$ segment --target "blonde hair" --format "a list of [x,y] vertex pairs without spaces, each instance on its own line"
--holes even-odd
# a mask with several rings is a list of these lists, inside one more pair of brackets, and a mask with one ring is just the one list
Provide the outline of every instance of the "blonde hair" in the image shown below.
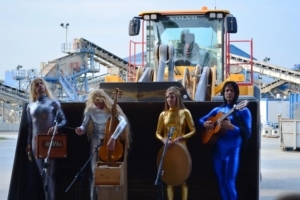
[[37,81],[42,81],[43,85],[44,83],[45,89],[45,93],[47,97],[48,95],[48,98],[53,99],[54,99],[54,97],[48,85],[44,79],[40,77],[33,79],[30,84],[30,91],[29,100],[32,102],[36,101],[38,97],[38,95],[35,90],[35,85]]
[[[86,106],[84,112],[85,114],[89,109],[97,107],[95,105],[95,103],[100,103],[98,102],[104,103],[104,108],[107,113],[110,113],[112,109],[114,101],[105,93],[103,89],[94,89],[88,96],[88,98],[86,102]],[[129,122],[125,114],[119,106],[118,104],[117,107],[117,115],[122,116],[124,117],[127,123],[125,129],[122,134],[123,136],[125,133],[125,139],[129,149],[130,141],[131,143],[130,131],[130,127]]]
[[[168,88],[165,94],[166,94],[166,96],[170,94],[174,94],[176,98],[176,105],[175,109],[177,109],[176,116],[176,125],[179,126],[179,112],[181,109],[185,109],[186,108],[183,103],[179,88],[175,86],[172,86]],[[165,114],[166,116],[167,112],[170,108],[170,107],[167,102],[167,99],[165,99],[165,103],[164,108]]]
[[88,96],[88,98],[86,102],[86,106],[84,112],[86,113],[90,108],[94,108],[95,107],[95,103],[103,102],[104,104],[104,109],[108,112],[110,112],[112,108],[113,102],[113,100],[103,91],[105,90],[99,89],[94,89]]

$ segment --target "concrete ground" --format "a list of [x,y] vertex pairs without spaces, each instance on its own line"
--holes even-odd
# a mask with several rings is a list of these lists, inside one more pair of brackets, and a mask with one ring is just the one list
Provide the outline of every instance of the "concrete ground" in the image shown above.
[[300,151],[282,151],[280,148],[280,138],[268,138],[262,137],[261,144],[261,166],[262,180],[260,188],[260,200],[272,200],[278,195],[283,193],[296,192],[300,193]]
[[[300,152],[294,151],[282,151],[279,147],[279,138],[268,138],[262,137],[261,144],[262,147],[261,152],[261,165],[262,181],[260,187],[260,200],[274,200],[275,197],[280,194],[290,192],[300,192]],[[5,140],[0,140],[0,200],[7,200],[10,181],[13,163],[14,161],[15,149],[17,141],[17,132],[0,132],[0,137],[5,137]]]
[[18,132],[0,132],[0,137],[4,137],[8,139],[2,140],[0,138],[0,200],[7,200],[9,187],[12,170],[13,163],[14,161],[15,150],[17,142],[17,137]]

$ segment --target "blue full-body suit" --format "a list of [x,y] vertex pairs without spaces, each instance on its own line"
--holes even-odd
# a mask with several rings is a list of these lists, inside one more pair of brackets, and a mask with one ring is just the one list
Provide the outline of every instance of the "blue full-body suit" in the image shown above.
[[[243,139],[244,138],[249,138],[251,133],[251,128],[252,118],[249,110],[246,106],[245,108],[236,111],[228,117],[228,118],[234,126],[234,130],[226,130],[225,134],[220,136],[214,147],[213,156],[214,167],[216,175],[218,179],[219,187],[222,200],[237,200],[237,193],[235,183],[237,174],[239,167],[240,152],[242,147]],[[210,113],[203,117],[199,119],[199,124],[204,127],[204,122],[206,122],[208,118],[215,116],[218,112],[227,113],[233,108],[233,104],[226,104],[226,103],[218,107],[214,108]],[[235,91],[235,103],[237,99],[239,92]],[[245,134],[243,138],[242,134]],[[224,88],[227,86],[225,84]]]

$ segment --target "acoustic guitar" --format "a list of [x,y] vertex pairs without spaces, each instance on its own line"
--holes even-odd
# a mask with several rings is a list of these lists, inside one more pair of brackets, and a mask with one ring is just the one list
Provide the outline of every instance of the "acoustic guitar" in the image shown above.
[[249,102],[248,100],[245,100],[234,106],[233,107],[229,112],[225,113],[225,114],[221,112],[217,113],[217,115],[213,117],[209,117],[207,120],[207,121],[211,121],[213,123],[214,127],[213,129],[205,129],[203,133],[202,134],[202,143],[205,144],[209,143],[210,144],[214,144],[220,136],[224,134],[225,132],[225,130],[220,127],[220,122],[225,119],[231,114],[235,111],[243,108],[246,107]]

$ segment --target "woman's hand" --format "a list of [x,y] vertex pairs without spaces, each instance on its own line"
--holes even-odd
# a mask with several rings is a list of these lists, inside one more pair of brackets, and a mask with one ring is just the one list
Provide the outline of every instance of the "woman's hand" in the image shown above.
[[177,137],[173,142],[173,143],[177,143],[184,139],[181,135],[180,137]]
[[230,123],[232,122],[228,119],[225,119],[220,122],[220,127],[227,130],[233,130],[234,129],[234,125]]
[[165,139],[167,138],[163,138],[162,141],[165,145],[167,141],[168,142],[167,146],[169,149],[172,145],[174,143],[170,140]]
[[207,129],[211,130],[214,129],[214,125],[213,125],[212,121],[208,120],[209,121],[204,122],[203,126]]
[[31,145],[29,144],[27,144],[26,149],[26,151],[28,158],[29,161],[32,161],[31,152]]
[[84,130],[80,127],[76,127],[75,130],[75,132],[78,134],[76,135],[80,135],[79,136],[84,134]]
[[115,139],[111,138],[110,138],[107,144],[107,148],[109,151],[113,151],[115,148]]
[[[47,134],[49,135],[50,133],[52,135],[54,128],[55,127],[50,127]],[[55,134],[59,133],[58,132],[56,129],[56,133],[53,134]]]
[[26,153],[30,152],[31,150],[31,145],[29,144],[27,144],[26,149]]

